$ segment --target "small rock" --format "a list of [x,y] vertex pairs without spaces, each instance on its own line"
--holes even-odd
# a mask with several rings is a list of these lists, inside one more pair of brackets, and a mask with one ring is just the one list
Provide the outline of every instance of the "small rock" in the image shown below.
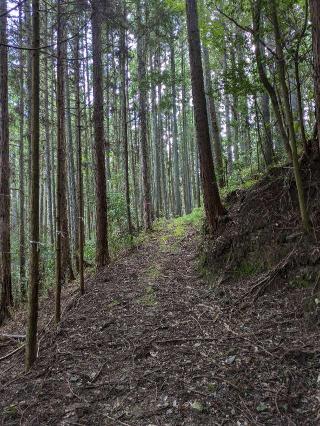
[[235,362],[236,356],[234,355],[227,357],[225,361],[226,364],[230,365]]

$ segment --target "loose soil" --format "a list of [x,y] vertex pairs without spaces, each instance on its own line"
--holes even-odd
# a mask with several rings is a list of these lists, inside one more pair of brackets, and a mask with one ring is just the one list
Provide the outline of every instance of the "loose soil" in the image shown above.
[[[252,287],[261,281],[261,276],[225,275],[226,267],[209,271],[201,268],[200,233],[191,225],[185,227],[183,233],[175,231],[174,222],[165,222],[162,227],[150,234],[140,246],[127,253],[97,275],[87,280],[87,293],[82,297],[69,292],[62,321],[56,331],[50,323],[41,337],[37,362],[29,373],[23,373],[23,350],[0,362],[0,423],[4,425],[230,425],[320,425],[319,325],[304,316],[303,298],[310,289],[279,286],[250,298]],[[22,343],[2,339],[0,343],[1,357]],[[11,333],[22,334],[20,321],[10,324],[8,329]],[[46,309],[51,311],[53,302],[49,297]]]

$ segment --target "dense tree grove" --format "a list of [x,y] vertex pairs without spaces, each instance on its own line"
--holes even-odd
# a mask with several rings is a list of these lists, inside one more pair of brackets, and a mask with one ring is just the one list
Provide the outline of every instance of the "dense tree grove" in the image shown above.
[[249,178],[280,162],[292,162],[301,215],[301,225],[308,234],[311,228],[300,171],[299,156],[309,157],[319,150],[320,127],[320,9],[317,0],[259,0],[236,2],[228,0],[116,0],[69,1],[65,0],[0,0],[0,325],[9,317],[12,306],[28,302],[29,310],[26,362],[29,367],[35,359],[39,294],[55,286],[56,322],[61,318],[60,296],[62,287],[79,273],[82,294],[84,290],[84,269],[88,264],[104,267],[116,251],[133,241],[139,232],[151,230],[155,219],[181,216],[204,204],[209,233],[214,235],[217,219],[227,214],[220,197],[227,190],[242,184]]

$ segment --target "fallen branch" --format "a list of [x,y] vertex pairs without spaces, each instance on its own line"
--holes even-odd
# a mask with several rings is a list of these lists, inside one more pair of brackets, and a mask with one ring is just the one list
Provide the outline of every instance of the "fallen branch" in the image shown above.
[[164,340],[157,341],[151,342],[157,344],[178,343],[182,343],[196,341],[212,341],[216,339],[212,337],[207,337],[199,338],[193,337],[195,338],[176,338]]
[[24,341],[26,339],[26,335],[13,335],[7,334],[4,334],[0,335],[0,340],[4,339],[13,340]]
[[7,359],[16,353],[22,350],[25,346],[25,344],[23,344],[23,345],[17,348],[11,352],[0,358],[0,362],[5,360]]

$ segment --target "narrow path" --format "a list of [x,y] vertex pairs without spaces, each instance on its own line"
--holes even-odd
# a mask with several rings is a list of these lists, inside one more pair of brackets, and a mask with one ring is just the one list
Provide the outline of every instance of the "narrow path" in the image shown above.
[[203,306],[207,293],[207,288],[199,277],[196,268],[196,248],[195,231],[191,229],[186,233],[170,228],[153,234],[142,246],[126,257],[119,260],[99,275],[85,296],[79,299],[62,322],[57,334],[50,334],[40,346],[40,356],[33,371],[1,389],[0,418],[4,424],[95,424],[172,424],[175,418],[180,425],[184,418],[186,423],[203,423],[202,406],[196,401],[199,396],[194,386],[203,374],[202,364],[207,362],[208,353],[199,359],[199,350],[208,351],[209,345],[206,322],[213,319],[212,310]]
[[279,357],[278,351],[286,337],[285,332],[292,334],[292,328],[274,330],[267,326],[271,314],[285,322],[285,305],[280,313],[271,307],[279,307],[278,298],[251,315],[236,311],[230,302],[237,283],[228,294],[222,295],[200,278],[197,266],[197,233],[192,227],[184,228],[169,223],[151,235],[139,248],[117,261],[91,281],[86,296],[80,297],[66,314],[57,332],[52,331],[41,341],[39,358],[33,370],[25,376],[21,371],[23,357],[20,353],[20,376],[13,368],[5,374],[0,374],[0,424],[7,425],[236,425],[317,425],[316,412],[310,418],[310,401],[314,402],[315,394],[306,388],[308,380],[308,362]]

